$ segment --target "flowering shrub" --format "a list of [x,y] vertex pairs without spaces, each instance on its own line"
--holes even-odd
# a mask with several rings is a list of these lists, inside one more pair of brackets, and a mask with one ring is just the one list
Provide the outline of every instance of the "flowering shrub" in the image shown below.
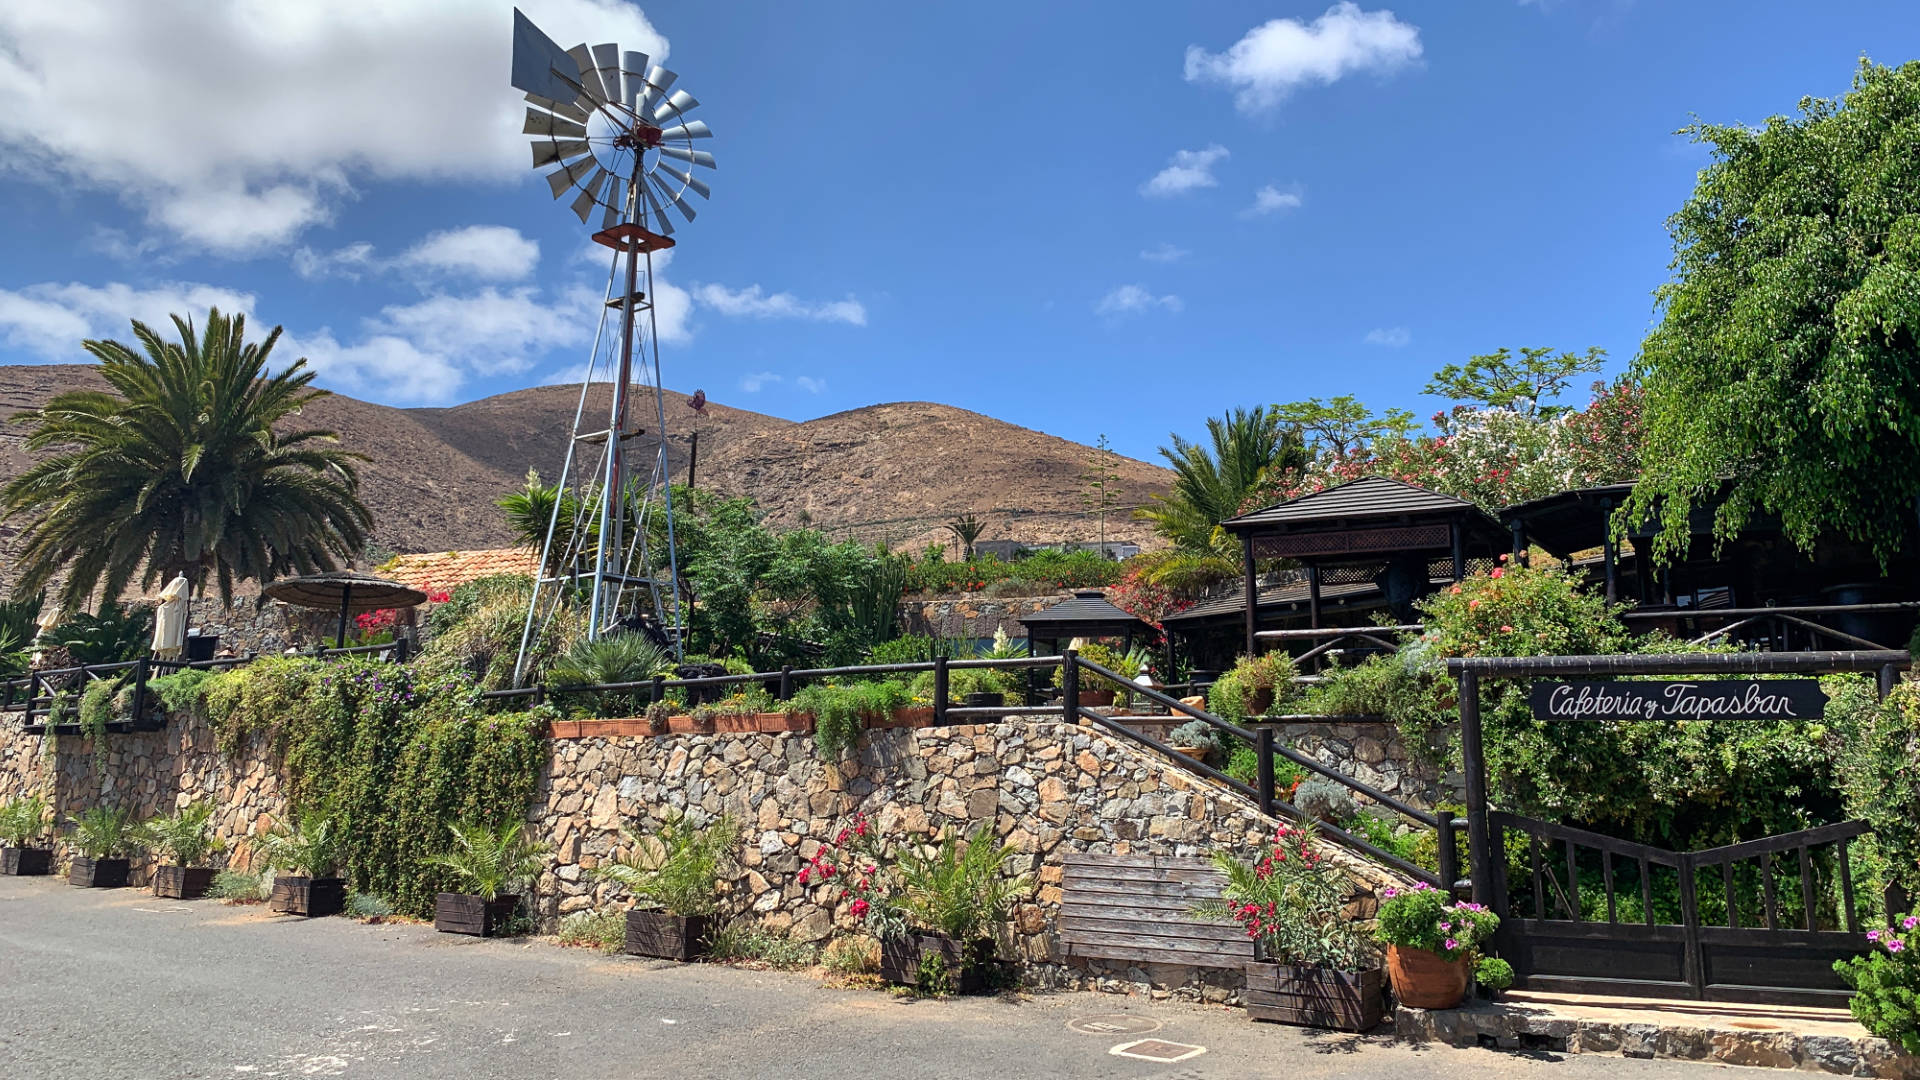
[[1221,900],[1200,905],[1193,910],[1196,918],[1229,919],[1240,923],[1266,959],[1289,965],[1328,967],[1344,971],[1358,970],[1367,964],[1367,945],[1343,912],[1347,888],[1345,876],[1315,848],[1315,832],[1310,824],[1304,827],[1279,826],[1269,853],[1250,866],[1225,852],[1214,852],[1213,862],[1229,878]]
[[1004,918],[1012,902],[1030,886],[1027,877],[1007,878],[1002,870],[1014,849],[998,842],[985,823],[964,841],[956,831],[946,830],[933,845],[887,841],[878,835],[864,815],[856,815],[852,823],[840,829],[831,843],[823,843],[797,876],[802,886],[838,888],[848,903],[847,914],[859,921],[868,933],[879,939],[897,937],[911,929],[944,934],[962,944],[989,937],[995,924]]
[[1377,937],[1385,944],[1431,951],[1450,961],[1477,955],[1480,945],[1497,929],[1499,918],[1482,905],[1454,901],[1445,893],[1421,881],[1409,890],[1385,889],[1378,915]]
[[1854,1018],[1872,1033],[1913,1054],[1920,1054],[1920,915],[1908,914],[1893,928],[1870,931],[1866,935],[1875,948],[1868,956],[1838,961],[1834,969],[1858,993],[1848,1002]]
[[988,555],[961,562],[930,560],[915,562],[908,568],[907,587],[908,592],[930,593],[958,591],[975,593],[1003,581],[1025,581],[1036,591],[1102,587],[1114,584],[1121,577],[1121,565],[1093,551],[1058,551],[1049,549],[1037,551],[1010,562]]

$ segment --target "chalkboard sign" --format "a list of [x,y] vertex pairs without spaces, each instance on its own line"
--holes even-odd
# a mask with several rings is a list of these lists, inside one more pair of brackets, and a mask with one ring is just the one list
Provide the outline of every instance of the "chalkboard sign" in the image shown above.
[[1771,720],[1822,718],[1827,698],[1816,679],[1777,680],[1611,681],[1570,681],[1534,682],[1528,696],[1534,718],[1542,720],[1694,720],[1720,717]]

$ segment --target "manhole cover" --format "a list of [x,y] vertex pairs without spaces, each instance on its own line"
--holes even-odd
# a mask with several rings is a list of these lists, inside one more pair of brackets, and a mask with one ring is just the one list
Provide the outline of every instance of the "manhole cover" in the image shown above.
[[1069,1028],[1078,1032],[1097,1035],[1132,1034],[1145,1034],[1158,1030],[1162,1026],[1160,1022],[1147,1017],[1124,1014],[1102,1014],[1074,1019],[1068,1022]]
[[1146,1039],[1118,1045],[1109,1050],[1111,1055],[1163,1063],[1172,1063],[1186,1060],[1204,1053],[1206,1048],[1196,1045],[1175,1043],[1157,1039]]

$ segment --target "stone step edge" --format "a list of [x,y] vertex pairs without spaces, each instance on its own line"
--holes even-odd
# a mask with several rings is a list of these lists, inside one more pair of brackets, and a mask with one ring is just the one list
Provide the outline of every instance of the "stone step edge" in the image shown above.
[[1920,1080],[1920,1059],[1898,1051],[1885,1040],[1864,1034],[1856,1038],[1680,1024],[1628,1023],[1527,1014],[1497,1004],[1450,1010],[1430,1010],[1396,1006],[1394,1014],[1395,1038],[1412,1043],[1435,1042],[1456,1047],[1492,1046],[1512,1050],[1618,1054],[1625,1057],[1688,1060],[1754,1067],[1780,1068],[1884,1080]]

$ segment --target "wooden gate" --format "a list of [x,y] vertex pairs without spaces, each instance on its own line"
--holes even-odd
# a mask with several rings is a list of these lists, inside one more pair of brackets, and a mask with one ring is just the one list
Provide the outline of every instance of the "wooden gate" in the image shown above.
[[1869,949],[1858,914],[1847,844],[1870,831],[1864,822],[1849,822],[1694,852],[1673,852],[1499,811],[1489,813],[1494,855],[1493,909],[1502,917],[1495,947],[1515,968],[1516,986],[1524,989],[1772,1004],[1838,1005],[1849,993],[1833,969],[1834,961]]

